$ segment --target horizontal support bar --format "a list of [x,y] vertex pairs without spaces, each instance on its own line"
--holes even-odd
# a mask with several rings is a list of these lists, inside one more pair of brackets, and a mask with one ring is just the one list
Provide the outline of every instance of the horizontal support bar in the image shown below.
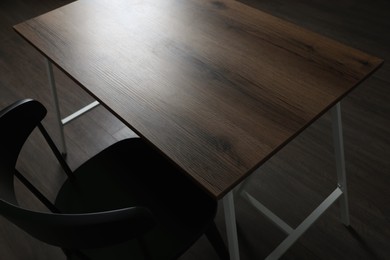
[[265,216],[271,220],[275,224],[283,231],[287,234],[291,234],[292,233],[294,229],[291,227],[285,222],[266,207],[247,192],[243,191],[242,194],[251,204],[253,206]]
[[98,101],[95,101],[77,111],[72,114],[61,120],[62,124],[65,125],[77,118],[81,116],[83,114],[91,110],[100,104]]
[[343,194],[342,190],[340,188],[336,188],[309,216],[280,244],[271,254],[267,256],[266,260],[279,259],[295,242],[322,214]]

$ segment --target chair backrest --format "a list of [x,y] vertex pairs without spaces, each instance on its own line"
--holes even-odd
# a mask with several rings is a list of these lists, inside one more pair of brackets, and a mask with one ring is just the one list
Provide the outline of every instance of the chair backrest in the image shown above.
[[25,142],[33,131],[45,116],[47,112],[44,106],[37,101],[29,99],[24,99],[14,103],[0,111],[0,197],[16,204],[13,179],[14,181],[15,167],[19,154]]
[[[141,207],[132,207],[102,212],[82,214],[65,214],[45,212],[38,212],[22,208],[17,203],[14,187],[14,176],[22,176],[15,168],[19,154],[25,142],[36,127],[47,134],[41,123],[47,112],[44,106],[36,100],[24,99],[13,104],[0,111],[0,214],[19,227],[34,237],[49,244],[68,249],[75,249],[94,248],[107,246],[122,242],[129,239],[136,238],[151,228],[155,223],[154,217],[148,209]],[[48,142],[53,142],[49,140],[45,137]]]
[[95,213],[77,214],[66,214],[37,212],[22,208],[16,205],[0,199],[0,211],[1,215],[35,238],[46,243],[66,249],[83,249],[104,247],[117,244],[131,239],[138,238],[147,231],[154,225],[154,220],[148,209],[140,207],[134,207]]

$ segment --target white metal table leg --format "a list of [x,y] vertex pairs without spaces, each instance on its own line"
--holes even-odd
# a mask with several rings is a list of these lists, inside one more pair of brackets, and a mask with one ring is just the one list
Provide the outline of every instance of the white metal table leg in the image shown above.
[[[344,150],[342,130],[341,113],[340,103],[338,103],[331,109],[332,123],[332,131],[334,142],[335,157],[338,180],[338,187],[311,213],[298,227],[294,229],[277,216],[249,194],[245,190],[246,182],[242,182],[244,183],[236,189],[236,193],[243,196],[254,207],[272,221],[288,235],[286,239],[273,250],[266,259],[269,260],[279,259],[312,224],[338,199],[340,203],[341,220],[344,225],[349,226],[350,224],[347,191],[347,184],[345,164]],[[235,220],[233,198],[230,193],[225,196],[224,201],[225,214],[228,236],[229,247],[232,253],[237,251],[237,258],[238,256],[238,249],[236,229],[230,229],[235,226]]]
[[48,58],[45,58],[46,62],[47,72],[48,76],[49,84],[51,88],[54,101],[55,109],[57,120],[58,125],[60,133],[60,150],[64,156],[67,152],[67,148],[66,146],[64,132],[61,115],[58,98],[56,86],[55,81],[52,64],[49,60]]
[[228,243],[229,249],[230,259],[233,260],[239,260],[239,249],[238,244],[237,229],[236,225],[235,208],[234,204],[233,191],[231,191],[223,197],[223,204],[225,220],[226,226]]
[[350,224],[348,203],[347,190],[347,185],[345,165],[344,149],[343,140],[342,129],[341,114],[341,110],[340,103],[337,103],[331,110],[332,121],[332,125],[334,144],[336,165],[337,169],[338,183],[339,188],[342,190],[342,194],[339,200],[340,201],[341,219],[344,225],[349,226]]

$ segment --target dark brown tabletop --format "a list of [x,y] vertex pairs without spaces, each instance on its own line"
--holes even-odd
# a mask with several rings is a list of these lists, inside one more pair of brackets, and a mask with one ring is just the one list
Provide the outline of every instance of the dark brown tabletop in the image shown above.
[[235,1],[185,0],[80,0],[15,26],[15,30],[140,136],[147,140],[176,164],[214,197],[219,199],[341,99],[382,64],[380,59]]

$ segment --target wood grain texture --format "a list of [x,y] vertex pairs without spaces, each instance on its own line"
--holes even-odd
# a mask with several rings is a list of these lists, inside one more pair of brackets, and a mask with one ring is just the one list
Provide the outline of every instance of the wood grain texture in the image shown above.
[[213,196],[219,199],[354,88],[382,64],[382,60],[235,1],[191,1],[171,0],[165,1],[81,0],[15,26],[16,31],[51,60],[135,132],[147,140],[193,178]]
[[[280,260],[347,259],[388,260],[390,253],[388,242],[390,238],[390,129],[390,66],[386,61],[381,68],[342,100],[342,111],[352,229],[347,229],[340,223],[338,205],[332,206],[286,253]],[[330,119],[326,113],[265,163],[259,172],[254,173],[248,189],[266,205],[292,225],[298,224],[334,187],[336,178],[335,174]],[[361,0],[328,1],[312,0],[245,0],[246,4],[299,25],[388,60],[390,56],[390,41],[388,13],[390,9],[390,2],[386,0],[369,1]],[[13,25],[71,2],[66,0],[1,0],[0,8],[0,108],[20,98],[36,98],[46,105],[49,114],[43,123],[57,140],[57,131],[53,107],[42,55],[11,29]],[[128,137],[131,132],[102,106],[64,127],[69,151],[67,159],[73,168],[100,150],[102,143],[109,145],[113,140]],[[244,201],[236,197],[236,208],[241,260],[263,259],[285,237],[282,232],[254,210]],[[23,147],[23,153],[19,159],[18,169],[25,173],[50,197],[54,197],[65,175],[59,169],[38,133]],[[0,259],[21,260],[66,259],[61,250],[39,242],[0,217]],[[65,115],[83,105],[88,104],[90,97],[62,73],[55,69],[62,111]],[[204,237],[179,260],[215,260],[217,255]],[[32,196],[16,183],[19,202],[31,208],[42,209],[40,203],[33,200]],[[219,229],[224,232],[225,225],[222,204],[216,220]]]

